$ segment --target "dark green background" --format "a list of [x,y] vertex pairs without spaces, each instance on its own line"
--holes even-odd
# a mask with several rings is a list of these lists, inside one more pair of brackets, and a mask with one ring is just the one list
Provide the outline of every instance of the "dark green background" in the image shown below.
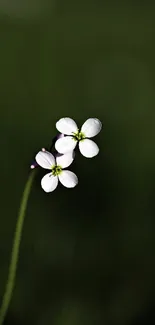
[[150,1],[64,1],[33,0],[7,1],[2,0],[0,6],[0,142],[1,146],[0,169],[1,188],[0,195],[0,297],[2,297],[7,276],[12,241],[21,197],[29,172],[29,166],[36,152],[43,146],[48,147],[55,135],[55,124],[58,119],[65,116],[73,117],[80,126],[88,117],[98,117],[105,125],[96,140],[100,147],[100,154],[91,160],[78,155],[73,168],[79,177],[79,186],[73,190],[68,190],[60,186],[56,191],[50,194],[44,193],[40,186],[40,180],[44,172],[40,171],[35,180],[29,203],[23,232],[15,290],[9,310],[6,324],[41,325],[49,324],[58,325],[101,325],[130,324],[149,305],[155,290],[155,261],[154,254],[155,246],[154,225],[155,206],[154,202],[155,190],[155,51],[155,5]]

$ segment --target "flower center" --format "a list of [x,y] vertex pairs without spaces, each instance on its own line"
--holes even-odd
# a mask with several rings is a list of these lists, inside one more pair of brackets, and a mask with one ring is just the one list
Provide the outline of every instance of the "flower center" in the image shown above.
[[58,166],[56,165],[51,167],[52,171],[52,175],[54,176],[58,176],[62,171],[62,170],[61,166]]
[[78,132],[77,133],[73,133],[73,139],[76,141],[81,141],[85,139],[85,137],[84,133],[83,133],[78,130]]

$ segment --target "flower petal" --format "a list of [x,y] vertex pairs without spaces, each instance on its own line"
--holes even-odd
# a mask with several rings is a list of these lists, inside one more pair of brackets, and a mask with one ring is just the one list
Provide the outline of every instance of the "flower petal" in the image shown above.
[[36,156],[35,158],[37,163],[43,168],[47,169],[51,169],[52,168],[50,167],[55,165],[55,159],[54,157],[50,152],[46,151],[40,151]]
[[55,190],[58,184],[58,177],[53,175],[51,174],[53,173],[49,173],[47,174],[43,177],[41,181],[41,185],[44,191],[48,193],[49,192],[51,192]]
[[101,130],[102,126],[102,124],[100,120],[96,118],[89,118],[89,120],[88,118],[82,126],[81,131],[85,136],[89,138],[96,136]]
[[85,139],[79,142],[79,149],[82,155],[88,158],[91,158],[97,155],[99,151],[99,149],[96,143],[93,141],[89,139]]
[[72,188],[76,186],[78,183],[78,179],[76,175],[72,172],[67,170],[63,170],[59,176],[58,177],[60,181],[64,186],[68,188]]
[[64,154],[70,152],[74,150],[77,143],[78,142],[71,137],[72,136],[68,136],[64,137],[60,139],[57,140],[55,144],[55,148],[59,153]]
[[61,168],[65,168],[69,166],[73,162],[74,156],[73,151],[68,153],[67,153],[63,155],[61,155],[59,154],[56,158],[57,165],[63,167]]
[[59,132],[64,134],[67,135],[72,135],[72,133],[74,133],[78,131],[78,129],[77,125],[73,119],[66,117],[65,118],[61,118],[56,124],[56,127]]

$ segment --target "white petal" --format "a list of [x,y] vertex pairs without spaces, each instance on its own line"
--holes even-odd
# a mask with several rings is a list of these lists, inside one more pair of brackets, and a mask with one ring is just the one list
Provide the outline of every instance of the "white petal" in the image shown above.
[[67,170],[63,170],[59,176],[58,177],[60,181],[64,186],[68,188],[72,188],[76,186],[78,182],[78,179],[76,175],[72,172]]
[[77,143],[76,139],[75,141],[71,136],[67,136],[65,137],[64,137],[60,139],[57,140],[55,144],[55,147],[58,152],[62,154],[64,154],[70,152],[74,150]]
[[89,138],[96,136],[101,130],[102,126],[102,124],[100,120],[96,118],[89,118],[89,120],[88,118],[82,126],[81,131],[85,136]]
[[56,158],[57,165],[63,167],[61,168],[65,168],[69,166],[73,162],[74,158],[74,156],[73,151],[68,153],[67,153],[63,155],[58,155]]
[[43,168],[47,169],[51,169],[52,168],[50,167],[55,165],[55,159],[54,157],[50,152],[46,151],[40,151],[36,156],[35,158],[37,163]]
[[91,158],[97,155],[99,151],[99,149],[96,143],[93,141],[89,139],[85,139],[79,142],[79,149],[82,155],[88,158]]
[[61,118],[56,124],[56,127],[59,132],[64,134],[67,135],[72,135],[72,133],[74,133],[78,131],[78,129],[77,125],[73,119],[66,117],[65,118]]
[[49,173],[47,174],[43,177],[41,181],[41,185],[44,191],[48,193],[49,192],[51,192],[55,190],[58,184],[58,178],[57,176],[53,176],[52,173]]

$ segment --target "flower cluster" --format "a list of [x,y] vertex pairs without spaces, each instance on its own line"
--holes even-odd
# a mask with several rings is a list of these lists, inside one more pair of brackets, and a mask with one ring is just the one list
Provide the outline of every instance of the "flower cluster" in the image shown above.
[[99,119],[95,118],[88,118],[79,130],[78,127],[74,120],[70,118],[66,117],[67,118],[62,118],[56,123],[56,127],[60,134],[54,139],[56,152],[55,155],[43,148],[42,150],[38,152],[35,158],[36,162],[30,168],[34,168],[38,165],[45,169],[51,170],[41,179],[41,186],[45,192],[51,192],[55,190],[57,186],[59,181],[67,188],[71,188],[75,187],[78,183],[78,179],[76,175],[72,172],[68,170],[64,170],[73,162],[75,155],[74,151],[77,145],[79,146],[79,149],[82,155],[88,158],[91,158],[97,155],[99,151],[99,149],[96,143],[90,139],[95,136],[101,131],[102,125]]

